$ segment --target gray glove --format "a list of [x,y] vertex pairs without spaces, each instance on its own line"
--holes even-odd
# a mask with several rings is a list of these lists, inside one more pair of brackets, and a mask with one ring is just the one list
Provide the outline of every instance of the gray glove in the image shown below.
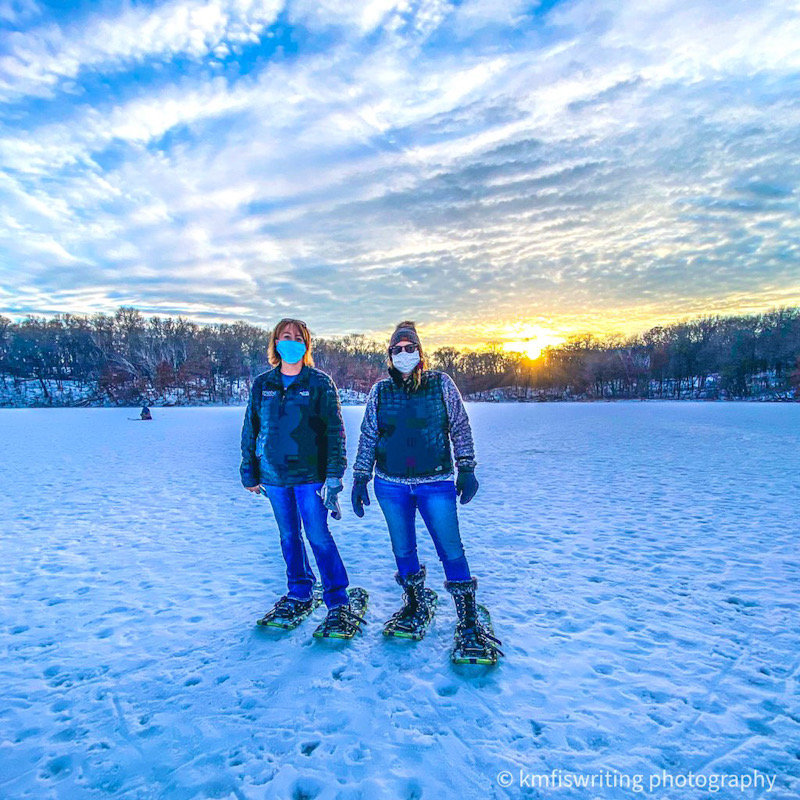
[[331,511],[331,515],[335,520],[340,520],[342,516],[340,505],[338,499],[338,495],[343,489],[343,484],[341,480],[337,478],[327,478],[323,486],[316,492],[322,500],[324,506]]

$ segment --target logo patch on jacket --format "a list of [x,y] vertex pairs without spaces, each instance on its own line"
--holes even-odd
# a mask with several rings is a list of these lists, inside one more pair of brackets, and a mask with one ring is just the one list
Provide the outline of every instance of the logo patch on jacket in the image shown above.
[[302,396],[306,397],[310,395],[310,391],[308,390],[302,390],[298,393]]
[[263,393],[264,396],[269,397],[273,397],[277,395],[279,393],[275,390],[265,390]]

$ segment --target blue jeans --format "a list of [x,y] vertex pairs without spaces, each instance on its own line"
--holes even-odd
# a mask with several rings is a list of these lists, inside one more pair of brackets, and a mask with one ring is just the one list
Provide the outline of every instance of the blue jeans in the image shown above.
[[301,531],[301,523],[311,548],[322,580],[324,602],[328,608],[348,603],[349,599],[346,591],[349,581],[345,568],[328,526],[328,512],[316,492],[323,484],[318,482],[287,486],[263,485],[272,507],[279,530],[282,551],[287,567],[288,596],[301,600],[309,599],[316,579],[310,565]]
[[417,551],[415,527],[417,507],[432,539],[448,580],[468,580],[471,576],[460,535],[456,505],[456,492],[454,480],[444,480],[412,485],[389,481],[375,475],[374,492],[386,519],[399,575],[404,578],[420,569]]

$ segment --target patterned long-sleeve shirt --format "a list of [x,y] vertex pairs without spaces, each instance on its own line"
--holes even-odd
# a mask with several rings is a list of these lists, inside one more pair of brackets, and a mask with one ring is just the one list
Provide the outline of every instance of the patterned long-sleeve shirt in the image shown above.
[[[357,453],[353,468],[354,478],[369,481],[374,473],[385,480],[408,484],[416,484],[454,478],[454,471],[429,477],[402,477],[383,474],[375,465],[375,451],[380,435],[378,425],[377,390],[378,384],[374,384],[368,395],[361,430]],[[441,372],[443,398],[447,413],[450,435],[456,467],[460,470],[473,470],[476,465],[473,437],[469,420],[460,391],[450,376]]]

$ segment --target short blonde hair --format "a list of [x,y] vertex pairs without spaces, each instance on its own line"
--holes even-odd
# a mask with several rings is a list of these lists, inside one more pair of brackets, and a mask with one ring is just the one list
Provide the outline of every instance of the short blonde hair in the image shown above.
[[276,347],[280,337],[286,328],[292,325],[297,327],[306,346],[306,351],[302,358],[302,362],[304,366],[314,367],[314,361],[311,352],[311,338],[309,330],[305,322],[301,320],[293,318],[284,318],[278,322],[271,333],[268,348],[268,359],[270,364],[274,367],[278,366],[283,362]]

